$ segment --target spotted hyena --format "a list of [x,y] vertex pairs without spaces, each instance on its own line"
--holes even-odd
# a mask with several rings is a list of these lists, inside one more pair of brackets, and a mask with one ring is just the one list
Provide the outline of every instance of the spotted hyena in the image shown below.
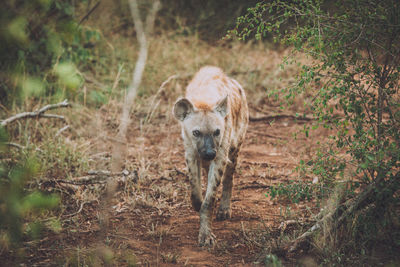
[[[232,192],[233,175],[237,162],[238,153],[243,142],[248,124],[248,109],[244,90],[237,81],[226,76],[220,68],[208,66],[200,69],[186,88],[186,96],[175,103],[173,110],[174,116],[179,120],[182,127],[182,133],[185,150],[185,155],[191,187],[191,200],[193,208],[200,213],[200,227],[198,240],[200,245],[213,245],[215,237],[211,230],[211,218],[213,211],[217,189],[222,179],[223,185],[222,196],[216,216],[218,220],[224,220],[231,217],[231,209],[230,204]],[[205,169],[208,177],[204,201],[201,188],[201,166]]]

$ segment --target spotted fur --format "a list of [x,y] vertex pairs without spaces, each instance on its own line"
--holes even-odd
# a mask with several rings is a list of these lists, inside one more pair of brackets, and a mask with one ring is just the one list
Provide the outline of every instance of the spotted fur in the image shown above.
[[[231,217],[231,200],[233,180],[233,174],[236,167],[238,153],[243,142],[248,123],[248,110],[245,93],[239,83],[225,75],[222,70],[216,67],[208,66],[200,69],[186,88],[186,95],[175,103],[173,110],[175,117],[179,120],[182,127],[182,134],[185,150],[185,156],[189,174],[191,187],[191,199],[193,208],[200,213],[199,245],[214,245],[215,238],[211,230],[211,219],[218,186],[222,180],[223,186],[221,201],[217,214],[217,220],[224,220]],[[208,179],[206,191],[203,201],[201,186],[201,167],[206,168]]]

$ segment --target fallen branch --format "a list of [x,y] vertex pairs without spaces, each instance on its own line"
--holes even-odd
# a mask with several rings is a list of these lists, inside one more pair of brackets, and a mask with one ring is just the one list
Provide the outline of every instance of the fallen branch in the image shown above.
[[311,121],[315,119],[309,116],[298,116],[287,114],[280,114],[278,115],[271,115],[267,116],[255,117],[250,116],[249,119],[249,121],[255,122],[260,121],[270,121],[288,118],[288,119],[292,119],[300,121]]
[[2,121],[0,125],[4,127],[13,122],[17,120],[28,118],[37,118],[41,117],[46,118],[55,118],[65,120],[64,116],[53,114],[44,114],[46,111],[59,108],[65,107],[69,107],[70,105],[67,100],[64,100],[63,102],[55,104],[50,104],[43,107],[35,111],[31,112],[25,112],[17,114],[13,116]]
[[78,185],[102,184],[106,184],[108,179],[111,177],[119,176],[120,177],[120,181],[124,182],[128,180],[137,181],[138,177],[138,174],[136,170],[130,172],[126,170],[124,170],[121,172],[97,171],[90,171],[89,170],[88,175],[71,179],[72,180],[68,180],[62,179],[54,180],[54,182],[59,183]]

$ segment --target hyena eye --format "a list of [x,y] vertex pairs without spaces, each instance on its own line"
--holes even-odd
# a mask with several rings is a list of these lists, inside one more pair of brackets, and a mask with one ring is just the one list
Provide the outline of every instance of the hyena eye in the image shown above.
[[195,130],[192,132],[195,137],[199,137],[201,134],[199,130]]
[[218,129],[214,132],[214,136],[219,136],[220,132],[220,130]]

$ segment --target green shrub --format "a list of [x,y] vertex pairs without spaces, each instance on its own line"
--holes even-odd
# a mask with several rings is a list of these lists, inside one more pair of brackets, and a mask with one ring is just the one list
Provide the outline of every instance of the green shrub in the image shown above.
[[54,97],[57,101],[66,98],[71,99],[77,95],[83,79],[77,69],[76,65],[85,70],[89,68],[93,58],[92,46],[100,39],[100,33],[78,24],[75,20],[75,10],[74,1],[48,0],[43,1],[35,0],[33,1],[5,1],[0,12],[0,22],[3,28],[0,32],[0,95],[2,104],[8,106],[25,101],[30,98],[47,97]]
[[[40,169],[39,163],[33,158],[29,158],[24,161],[8,164],[4,163],[0,163],[0,249],[1,253],[7,253],[21,246],[23,240],[35,239],[39,237],[41,231],[46,227],[39,220],[41,214],[48,210],[56,208],[59,203],[59,196],[52,194],[47,194],[35,189],[28,189],[28,185],[31,181],[38,173]],[[3,158],[6,154],[6,147],[7,136],[4,129],[0,128],[0,157]]]
[[[391,219],[398,215],[400,180],[400,103],[399,99],[400,71],[400,2],[392,0],[374,1],[365,0],[321,1],[317,0],[295,1],[284,1],[276,0],[271,2],[263,1],[248,10],[248,14],[239,18],[235,29],[230,32],[230,36],[236,35],[241,39],[255,38],[262,39],[269,34],[273,35],[275,41],[293,47],[294,51],[308,54],[314,60],[310,63],[300,64],[302,70],[293,86],[282,89],[279,93],[289,103],[298,95],[312,88],[316,88],[309,104],[319,125],[336,131],[336,135],[330,136],[333,146],[328,145],[321,149],[309,165],[303,165],[304,170],[308,170],[319,177],[322,182],[334,187],[339,177],[350,180],[359,190],[352,190],[343,199],[354,198],[352,209],[347,207],[347,221],[354,222],[347,225],[347,232],[357,228],[366,229],[384,219],[379,214],[392,213]],[[353,240],[357,245],[353,247],[360,251],[364,240],[369,240],[370,235],[366,233]],[[343,207],[339,204],[334,214],[340,216]],[[366,210],[375,211],[375,216],[366,216]],[[398,246],[398,240],[389,239],[393,247]],[[351,235],[342,233],[341,237],[348,240]],[[306,137],[310,128],[305,126]],[[363,216],[361,220],[354,220]],[[346,244],[337,242],[338,245]]]

